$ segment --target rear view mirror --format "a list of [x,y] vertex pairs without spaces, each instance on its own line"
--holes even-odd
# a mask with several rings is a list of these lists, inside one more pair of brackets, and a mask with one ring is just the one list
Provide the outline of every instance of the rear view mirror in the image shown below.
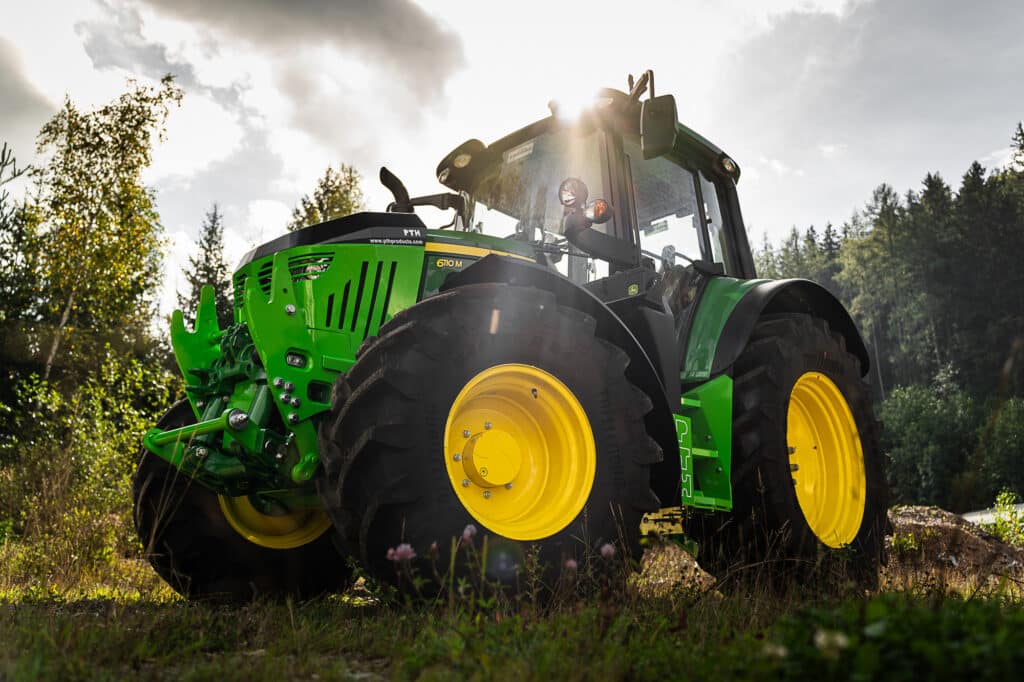
[[662,155],[672,150],[675,144],[677,113],[675,101],[673,95],[663,95],[642,101],[641,110],[641,120],[640,124],[641,146],[644,159],[651,159]]

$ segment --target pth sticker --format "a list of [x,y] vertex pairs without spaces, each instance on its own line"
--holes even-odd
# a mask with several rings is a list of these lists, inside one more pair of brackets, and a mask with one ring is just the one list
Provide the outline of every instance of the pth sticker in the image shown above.
[[463,268],[465,262],[461,259],[445,258],[437,258],[435,265],[436,267],[442,269]]

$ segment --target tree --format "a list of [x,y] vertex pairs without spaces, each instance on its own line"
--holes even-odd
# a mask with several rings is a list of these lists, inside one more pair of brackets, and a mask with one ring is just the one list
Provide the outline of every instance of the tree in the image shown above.
[[230,292],[230,270],[224,258],[223,233],[223,217],[215,203],[205,217],[197,247],[197,254],[189,259],[189,269],[184,273],[189,286],[187,295],[178,292],[177,299],[186,321],[190,324],[194,323],[197,307],[199,303],[201,290],[205,284],[214,287],[217,318],[221,329],[226,329],[233,321],[233,310]]
[[28,172],[30,168],[18,167],[12,150],[4,143],[0,149],[0,324],[23,317],[31,307],[38,289],[37,270],[34,256],[38,251],[32,246],[35,242],[37,225],[36,214],[26,202],[20,204],[12,200],[5,186]]
[[142,172],[151,163],[151,146],[154,134],[162,139],[170,104],[179,104],[183,93],[168,74],[157,87],[143,87],[129,80],[129,91],[93,112],[82,112],[68,97],[60,111],[43,126],[38,138],[38,151],[49,156],[46,164],[33,173],[39,185],[42,226],[41,260],[45,286],[41,294],[47,316],[54,326],[45,361],[43,376],[48,379],[61,347],[71,329],[82,327],[104,331],[128,329],[128,322],[148,318],[160,271],[161,228],[152,192],[142,184]]
[[1011,167],[1020,172],[1024,172],[1024,124],[1018,122],[1016,129],[1012,138],[1013,145]]
[[312,195],[304,195],[293,212],[291,220],[286,227],[290,232],[311,225],[352,214],[363,209],[363,198],[360,186],[361,177],[354,167],[342,163],[337,171],[329,165],[324,174],[318,181]]

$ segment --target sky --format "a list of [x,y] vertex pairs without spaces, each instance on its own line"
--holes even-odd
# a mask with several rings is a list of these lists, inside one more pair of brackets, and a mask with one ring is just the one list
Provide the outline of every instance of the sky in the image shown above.
[[743,171],[738,189],[752,243],[780,239],[794,226],[840,224],[865,203],[878,183],[887,182],[901,193],[918,188],[926,172],[938,172],[955,188],[974,159],[991,169],[1008,163],[1010,136],[1024,114],[1024,6],[1019,0],[657,0],[650,2],[492,2],[477,0],[291,0],[32,0],[5,0],[0,15],[0,140],[12,145],[21,163],[33,162],[36,133],[67,96],[82,107],[100,106],[125,90],[127,78],[150,84],[171,72],[186,94],[147,173],[168,239],[161,307],[168,313],[206,212],[216,201],[225,216],[227,259],[233,264],[250,247],[281,234],[292,210],[329,164],[350,163],[361,172],[368,208],[382,211],[390,196],[376,181],[379,166],[388,165],[416,195],[441,191],[433,173],[440,158],[472,136],[488,143],[548,113],[548,100],[584,98],[601,86],[625,89],[626,74],[654,68],[658,93],[674,93],[681,119],[737,159]]

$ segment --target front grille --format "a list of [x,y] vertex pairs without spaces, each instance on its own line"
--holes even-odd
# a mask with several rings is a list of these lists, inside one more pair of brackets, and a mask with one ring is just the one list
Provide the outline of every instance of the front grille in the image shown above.
[[315,280],[328,270],[334,258],[334,254],[330,252],[317,252],[298,256],[294,256],[288,259],[288,267],[291,277],[294,282]]
[[379,262],[372,266],[372,275],[370,262],[364,260],[360,265],[359,274],[346,282],[340,292],[333,292],[327,296],[325,326],[330,329],[335,328],[343,331],[356,332],[360,321],[360,311],[365,313],[362,328],[363,338],[383,323],[387,313],[397,268],[397,261]]

